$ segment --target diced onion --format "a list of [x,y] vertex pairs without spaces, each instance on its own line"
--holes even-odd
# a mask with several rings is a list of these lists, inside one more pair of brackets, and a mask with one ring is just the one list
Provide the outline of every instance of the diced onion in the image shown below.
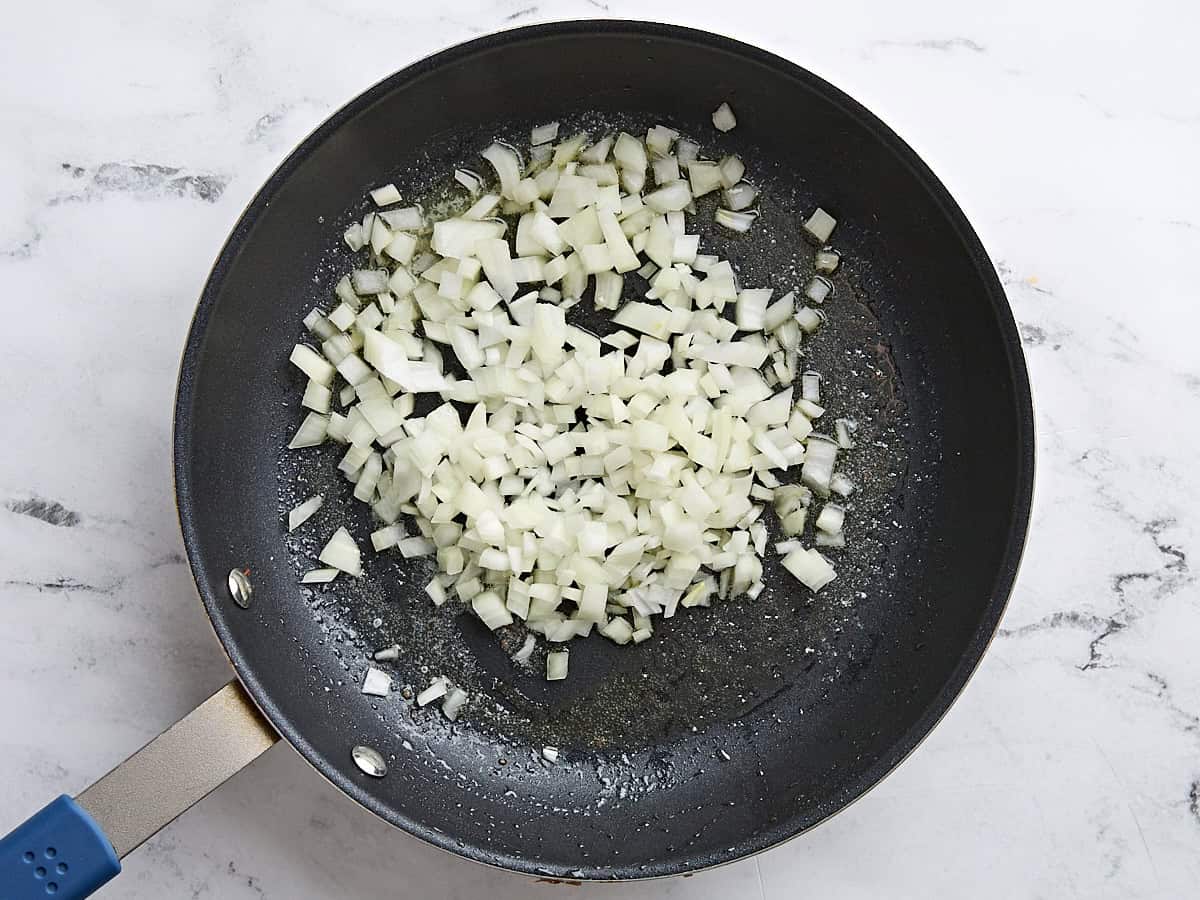
[[329,566],[340,570],[356,577],[362,574],[360,550],[345,527],[339,527],[322,550],[319,556],[319,560]]
[[460,711],[469,699],[467,692],[457,687],[453,687],[443,700],[441,708],[444,715],[451,721],[455,721],[458,717]]
[[398,190],[394,184],[390,183],[370,191],[371,198],[377,206],[382,207],[400,202],[401,196]]
[[336,371],[332,365],[308,346],[301,344],[296,344],[290,356],[290,361],[304,372],[312,381],[327,387],[332,381]]
[[531,144],[535,146],[553,142],[557,138],[559,130],[559,122],[555,121],[533,128],[531,135]]
[[[345,243],[365,261],[336,283],[331,304],[308,311],[303,324],[320,350],[298,343],[289,358],[305,377],[301,406],[308,412],[290,446],[340,443],[338,468],[380,522],[369,537],[375,552],[411,558],[436,555],[438,571],[423,588],[433,605],[467,604],[487,628],[525,639],[512,660],[527,664],[544,636],[548,680],[567,678],[568,654],[560,645],[595,631],[617,644],[639,644],[653,635],[652,618],[739,597],[766,598],[763,564],[771,533],[761,515],[769,504],[786,539],[777,548],[790,572],[816,591],[835,576],[827,560],[802,545],[813,495],[845,497],[854,487],[833,470],[839,450],[852,447],[852,422],[837,419],[833,439],[814,433],[814,421],[823,414],[819,374],[800,371],[804,340],[824,322],[824,314],[764,287],[740,284],[731,261],[702,251],[700,230],[688,221],[707,194],[721,192],[715,223],[737,233],[752,228],[758,195],[739,156],[703,161],[698,144],[659,124],[645,133],[578,134],[560,141],[557,121],[533,128],[528,156],[498,141],[482,151],[496,178],[455,169],[454,181],[469,191],[431,209],[403,206],[393,185],[374,189],[371,200],[383,208],[346,228]],[[816,244],[816,278],[798,288],[813,306],[829,301],[840,255],[824,246],[836,222],[819,209],[803,225]],[[303,576],[308,584],[363,570],[359,547],[347,529],[339,527],[319,555],[326,567]],[[422,707],[440,699],[443,713],[454,721],[469,695],[439,675],[417,698]],[[818,546],[843,546],[843,507],[835,502],[813,510]],[[614,310],[608,327],[595,335],[566,320],[567,309],[588,299],[599,310]],[[298,528],[321,504],[316,496],[289,513],[289,528]],[[713,113],[714,126],[729,131],[737,121],[726,102]]]
[[324,442],[328,433],[329,417],[316,413],[309,413],[303,421],[288,446],[289,449],[295,449],[316,446]]
[[834,493],[842,497],[849,497],[854,490],[854,484],[848,477],[841,473],[836,473],[831,477],[830,484],[830,490]]
[[428,687],[417,695],[416,699],[417,705],[423,707],[445,696],[449,689],[449,681],[442,676],[438,676],[433,679]]
[[766,309],[772,294],[771,289],[749,289],[741,291],[738,295],[736,303],[736,323],[739,330],[760,331],[764,329]]
[[564,680],[568,675],[569,653],[565,651],[554,651],[547,654],[546,673],[546,679],[551,681],[558,680]]
[[810,301],[819,304],[824,303],[833,290],[833,284],[821,276],[815,276],[807,285],[805,291],[805,297]]
[[528,662],[536,646],[536,638],[531,634],[525,636],[526,637],[521,647],[513,654],[512,659],[518,663],[523,664]]
[[832,534],[842,531],[845,514],[844,507],[831,503],[826,503],[817,517],[814,524],[816,529]]
[[454,179],[461,185],[466,188],[473,195],[479,193],[482,187],[480,178],[475,174],[463,169],[456,169],[454,173]]
[[333,581],[339,573],[339,570],[335,568],[318,568],[307,571],[301,578],[301,582],[306,584],[319,583],[328,583]]
[[751,228],[757,216],[753,211],[747,212],[738,212],[722,208],[718,208],[715,214],[715,222],[723,227],[736,232],[746,232]]
[[495,630],[513,623],[513,618],[498,594],[492,591],[485,591],[475,596],[472,601],[472,609],[490,630]]
[[410,537],[399,541],[396,545],[404,558],[410,558],[428,555],[435,553],[437,548],[432,541],[422,537]]
[[393,232],[402,231],[421,231],[425,225],[423,212],[419,206],[412,206],[399,209],[383,211],[379,215]]
[[836,219],[819,206],[804,224],[804,230],[817,242],[823,244],[828,241],[837,223]]
[[288,517],[288,531],[294,531],[319,510],[324,500],[323,495],[314,495],[291,510]]
[[801,381],[801,395],[803,400],[813,403],[820,403],[820,393],[821,377],[819,373],[814,371],[807,371],[802,374]]
[[357,270],[351,273],[351,282],[355,291],[359,296],[374,295],[381,293],[387,290],[388,273],[384,270],[373,269],[371,270]]
[[840,255],[837,251],[827,249],[818,252],[815,256],[815,268],[818,273],[828,275],[834,273],[840,264]]
[[827,496],[838,449],[837,443],[822,435],[813,435],[806,444],[806,453],[801,474],[802,482],[822,496]]
[[361,689],[362,694],[385,697],[390,693],[392,683],[391,678],[387,673],[373,667],[369,667],[366,672]]
[[500,180],[502,196],[513,199],[521,178],[521,162],[515,151],[511,148],[499,143],[494,143],[484,150],[481,154],[494,168]]
[[835,419],[835,433],[837,442],[840,449],[852,449],[856,446],[852,435],[858,426],[851,420],[843,418]]
[[687,181],[679,180],[664,185],[644,197],[644,203],[651,209],[657,212],[679,211],[684,209],[692,201],[692,194]]
[[758,191],[752,184],[742,181],[726,189],[722,195],[725,206],[731,211],[737,212],[746,210],[753,205],[758,196]]
[[794,549],[782,561],[783,567],[812,591],[818,591],[836,578],[836,572],[826,559],[815,549]]
[[714,127],[723,132],[727,132],[731,130],[736,126],[737,122],[732,110],[727,102],[723,102],[712,114],[712,119]]

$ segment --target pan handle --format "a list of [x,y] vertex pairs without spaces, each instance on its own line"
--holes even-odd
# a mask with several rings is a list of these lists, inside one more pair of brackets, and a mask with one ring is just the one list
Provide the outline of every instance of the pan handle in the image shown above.
[[121,859],[280,740],[238,683],[234,679],[124,762],[74,798],[60,796],[0,840],[0,882],[5,900],[82,900],[121,872]]

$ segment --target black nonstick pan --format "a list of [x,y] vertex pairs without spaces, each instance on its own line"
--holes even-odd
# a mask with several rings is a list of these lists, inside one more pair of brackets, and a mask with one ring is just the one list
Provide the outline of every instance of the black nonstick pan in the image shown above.
[[[324,776],[372,812],[421,839],[474,860],[532,874],[579,879],[627,879],[689,872],[755,853],[809,829],[859,797],[898,764],[934,726],[965,684],[991,638],[1011,589],[1028,522],[1034,466],[1030,391],[1014,321],[990,261],[957,204],[911,149],[856,101],[789,61],[721,36],[659,24],[594,21],[534,26],[477,39],[421,61],[368,90],[319,127],[272,175],[236,225],[205,286],[183,356],[175,417],[175,476],[183,537],[200,594],[239,680],[97,785],[1,842],[0,874],[33,885],[58,876],[63,896],[83,896],[84,879],[56,872],[45,850],[67,816],[87,857],[88,823],[100,824],[114,853],[87,869],[97,884],[123,854],[282,735]],[[435,611],[423,591],[430,563],[368,553],[366,578],[313,587],[298,584],[320,546],[340,523],[365,539],[370,515],[335,473],[336,450],[283,451],[300,418],[301,375],[286,363],[306,311],[332,297],[333,284],[353,264],[340,233],[368,209],[365,190],[391,180],[413,198],[447,183],[455,166],[481,167],[478,152],[496,137],[526,142],[530,126],[557,118],[568,128],[673,126],[715,154],[738,152],[763,191],[762,218],[748,237],[703,228],[703,245],[732,259],[746,285],[799,290],[812,272],[812,249],[801,237],[801,218],[819,204],[840,220],[834,243],[845,259],[810,359],[829,381],[829,413],[860,423],[846,470],[857,483],[847,550],[831,552],[840,577],[814,596],[772,562],[763,596],[692,610],[663,623],[648,643],[620,648],[596,637],[573,644],[569,680],[552,683],[513,667],[503,644],[453,603]],[[398,691],[381,700],[358,690],[372,650],[395,643],[402,651],[387,667],[397,685],[419,690],[441,673],[470,690],[471,700],[456,724]],[[286,533],[286,509],[320,489],[327,503],[297,538]],[[713,130],[709,114],[724,100],[733,105],[739,125],[724,136]],[[573,315],[597,331],[607,326],[586,300]]]

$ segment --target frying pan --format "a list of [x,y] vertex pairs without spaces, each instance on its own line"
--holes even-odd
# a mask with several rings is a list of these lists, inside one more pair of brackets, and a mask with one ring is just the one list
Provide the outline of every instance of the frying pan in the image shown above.
[[[61,797],[0,843],[4,897],[83,896],[120,869],[117,860],[282,736],[325,777],[368,810],[417,837],[465,857],[516,871],[577,879],[629,879],[689,872],[755,853],[809,829],[862,795],[902,760],[939,720],[971,674],[993,634],[1012,585],[1030,514],[1034,435],[1029,386],[1014,322],[992,265],[960,209],[912,150],[861,105],[809,72],[764,51],[712,34],[657,23],[590,21],[533,26],[485,37],[426,58],[368,90],[321,125],[272,175],[235,226],[202,293],[182,359],[175,417],[175,477],[182,533],[198,590],[238,679],[74,800]],[[665,123],[699,140],[710,155],[738,152],[763,190],[761,219],[749,236],[718,234],[699,217],[704,246],[733,260],[745,285],[800,289],[813,269],[799,223],[819,203],[840,221],[834,244],[844,257],[825,326],[807,352],[830,386],[827,417],[848,416],[860,424],[845,469],[856,482],[846,551],[831,551],[840,577],[814,596],[768,560],[764,595],[676,615],[636,648],[592,639],[575,642],[568,681],[551,683],[513,667],[504,644],[452,603],[435,611],[423,593],[429,562],[382,555],[367,560],[367,577],[309,589],[297,579],[332,530],[344,522],[362,540],[371,520],[335,474],[333,447],[288,454],[281,449],[299,421],[300,375],[285,363],[305,311],[328,300],[336,279],[353,265],[339,234],[366,211],[365,189],[392,180],[407,198],[433,192],[495,137],[521,142],[532,125],[555,119],[594,130]],[[438,673],[468,688],[472,700],[456,724],[409,699]],[[381,700],[358,690],[372,649],[399,644],[401,659],[387,665],[400,690]],[[285,509],[320,489],[328,502],[295,538],[283,526]],[[731,102],[740,124],[725,136],[713,131],[708,116],[721,101]],[[573,315],[600,332],[609,326],[585,301]]]

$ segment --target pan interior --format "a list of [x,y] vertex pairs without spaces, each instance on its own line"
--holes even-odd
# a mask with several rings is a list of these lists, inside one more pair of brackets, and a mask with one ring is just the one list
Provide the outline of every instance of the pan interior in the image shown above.
[[[791,836],[844,806],[887,772],[937,720],[979,657],[1007,596],[1027,513],[1030,456],[1028,395],[1011,320],[994,276],[962,215],[911,152],[866,112],[813,76],[758,51],[696,32],[630,23],[577,23],[524,29],[449,50],[373,88],[320,129],[276,173],[233,232],[201,301],[181,372],[176,468],[185,539],[203,597],[237,670],[274,724],[334,782],[378,814],[428,840],[471,857],[530,872],[598,878],[665,874],[725,861]],[[861,487],[851,503],[847,551],[831,551],[840,578],[814,598],[771,561],[763,596],[680,613],[640,647],[616,647],[598,637],[572,643],[570,679],[553,684],[511,665],[504,645],[452,604],[435,611],[423,591],[434,562],[365,554],[367,578],[310,589],[297,583],[333,529],[345,523],[364,545],[371,516],[336,472],[337,448],[281,453],[300,418],[301,375],[285,362],[306,311],[332,297],[333,283],[355,263],[339,235],[368,209],[366,189],[393,180],[407,201],[445,190],[454,167],[480,168],[479,150],[496,137],[526,145],[530,127],[553,119],[592,131],[666,124],[699,141],[711,157],[736,151],[763,192],[762,218],[747,237],[701,224],[702,248],[733,260],[744,285],[800,290],[812,271],[812,250],[801,237],[801,218],[820,204],[840,219],[834,242],[845,260],[809,361],[828,378],[828,419],[846,414],[861,425],[843,468]],[[403,649],[391,670],[396,684],[419,692],[434,674],[446,674],[473,694],[468,710],[454,726],[396,693],[381,701],[358,693],[370,650],[395,643]],[[251,568],[255,603],[246,611],[232,604],[223,586],[230,568]],[[356,769],[349,752],[356,743],[376,747],[388,761],[388,776],[372,781]],[[327,504],[297,535],[286,535],[285,510],[318,491]],[[738,129],[719,136],[708,116],[725,99],[738,113]],[[610,326],[584,302],[571,319],[602,333]],[[542,758],[546,744],[561,749],[557,764]]]

